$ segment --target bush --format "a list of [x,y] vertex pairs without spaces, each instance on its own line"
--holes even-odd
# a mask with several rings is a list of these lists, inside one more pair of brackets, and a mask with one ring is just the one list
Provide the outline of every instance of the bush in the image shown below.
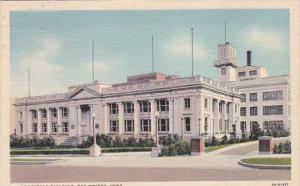
[[55,142],[54,138],[50,136],[51,137],[46,137],[40,138],[35,136],[31,138],[27,137],[20,137],[13,135],[11,135],[10,138],[10,147],[14,148],[27,147],[49,147],[51,148],[55,146]]
[[211,146],[214,146],[219,144],[219,143],[218,139],[214,136],[212,136],[211,142]]
[[171,156],[180,155],[191,154],[191,144],[189,142],[183,141],[179,141],[179,142],[167,146],[163,146],[161,150],[161,152],[159,156]]
[[290,154],[291,152],[291,142],[287,141],[284,143],[280,143],[277,145],[276,143],[273,148],[273,153],[276,154]]
[[227,142],[227,136],[225,134],[222,138],[221,144],[226,144]]
[[169,145],[174,144],[178,142],[179,142],[180,139],[178,135],[176,134],[169,134],[165,136],[160,136],[159,139],[159,144],[162,145]]

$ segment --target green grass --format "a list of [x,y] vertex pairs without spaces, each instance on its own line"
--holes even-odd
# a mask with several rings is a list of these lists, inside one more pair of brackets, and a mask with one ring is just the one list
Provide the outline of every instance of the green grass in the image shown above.
[[249,158],[245,159],[240,160],[245,163],[253,164],[268,165],[291,165],[291,158]]
[[210,152],[221,149],[227,147],[231,145],[234,145],[232,144],[223,144],[225,145],[221,145],[211,146],[205,147],[205,152]]

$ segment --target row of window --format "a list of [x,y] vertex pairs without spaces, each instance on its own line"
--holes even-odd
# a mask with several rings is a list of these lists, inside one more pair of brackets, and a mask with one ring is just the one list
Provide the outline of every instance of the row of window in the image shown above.
[[[271,106],[263,106],[263,115],[282,115],[283,113],[283,105],[275,105]],[[258,108],[256,107],[250,107],[250,116],[254,116],[258,115]],[[247,114],[247,108],[245,107],[240,107],[240,116],[246,116]]]
[[[68,108],[64,108],[66,107],[62,108],[61,109],[61,117],[65,118],[68,117],[69,113]],[[49,111],[50,109],[50,113],[52,118],[56,118],[57,116],[57,109],[55,108],[50,108]],[[41,109],[41,117],[43,118],[47,118],[47,110],[45,109]],[[31,110],[32,118],[35,119],[37,118],[37,110]],[[20,118],[22,118],[22,114],[23,115],[21,111],[20,113]]]
[[[263,100],[282,100],[283,98],[283,91],[270,91],[268,92],[263,92],[262,95]],[[257,101],[257,93],[250,93],[249,96],[249,101],[252,102]],[[241,98],[241,102],[246,102],[247,98],[246,100],[246,94],[242,94],[240,96]]]
[[[69,131],[69,123],[67,122],[62,122],[62,132],[64,133],[68,133]],[[51,132],[53,133],[57,133],[58,131],[58,127],[57,123],[51,123]],[[41,131],[42,133],[46,133],[48,132],[47,123],[41,123]],[[36,123],[32,123],[32,133],[37,133],[38,131],[38,124]],[[22,134],[23,130],[23,125],[24,124],[20,123],[20,131]]]
[[[256,76],[257,74],[257,70],[250,70],[249,72],[249,76]],[[241,71],[243,72],[238,72],[238,76],[241,77],[246,77],[246,71]]]
[[[264,121],[263,124],[263,129],[266,130],[282,130],[284,125],[282,120],[277,120],[279,121]],[[247,125],[246,121],[242,121],[241,123],[240,121],[240,127],[241,131],[246,131],[247,129]],[[259,123],[256,121],[251,121],[250,124],[250,130],[252,130],[252,125],[257,124]]]

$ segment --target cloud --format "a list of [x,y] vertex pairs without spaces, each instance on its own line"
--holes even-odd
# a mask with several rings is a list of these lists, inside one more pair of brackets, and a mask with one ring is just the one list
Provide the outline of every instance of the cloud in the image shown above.
[[[165,51],[169,54],[174,57],[191,57],[191,40],[185,37],[184,37],[178,36],[180,37],[175,37],[168,41],[167,42],[165,46]],[[194,58],[197,59],[202,59],[206,58],[207,54],[207,52],[204,46],[201,45],[201,43],[197,42],[194,40],[193,47]]]
[[[37,42],[37,45],[33,51],[23,58],[16,62],[18,65],[14,75],[13,73],[12,76],[20,80],[26,78],[26,80],[20,81],[13,81],[13,93],[17,96],[24,96],[28,92],[24,91],[27,89],[27,82],[26,84],[27,79],[28,66],[30,66],[31,82],[31,91],[33,95],[46,94],[56,92],[60,92],[61,85],[58,81],[54,83],[50,83],[48,82],[63,74],[63,68],[58,64],[52,63],[52,59],[58,55],[61,49],[61,43],[54,37],[48,37],[44,38]],[[15,91],[17,90],[23,90],[23,91]]]
[[251,30],[247,35],[246,33],[247,39],[247,40],[249,43],[253,43],[266,49],[271,50],[277,51],[281,50],[282,44],[282,40],[279,34],[275,32],[271,31],[265,31],[254,29],[255,30]]

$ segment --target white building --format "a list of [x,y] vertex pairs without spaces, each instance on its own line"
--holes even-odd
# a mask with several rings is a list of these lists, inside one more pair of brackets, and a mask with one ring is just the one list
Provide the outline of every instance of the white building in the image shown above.
[[252,124],[256,123],[260,124],[261,128],[265,130],[279,130],[283,129],[288,130],[290,129],[289,111],[290,110],[289,101],[290,94],[289,89],[289,76],[285,75],[277,76],[269,76],[264,66],[251,66],[251,51],[247,51],[247,66],[240,67],[238,66],[234,47],[230,43],[226,43],[219,46],[219,55],[218,60],[213,64],[217,67],[219,76],[219,81],[227,86],[239,89],[241,97],[240,112],[240,126],[241,130],[250,132]]
[[[171,76],[160,73],[154,73],[132,76],[128,77],[127,82],[113,85],[106,85],[99,82],[70,86],[67,93],[16,99],[16,131],[19,136],[46,136],[50,135],[57,139],[58,143],[71,138],[77,139],[93,134],[93,119],[96,133],[114,135],[141,137],[147,135],[155,136],[157,131],[159,135],[172,134],[177,134],[185,139],[200,135],[209,137],[214,136],[221,137],[225,134],[240,137],[241,129],[250,130],[250,122],[256,122],[270,126],[282,125],[288,130],[288,85],[287,76],[267,77],[266,70],[262,67],[249,66],[245,67],[238,67],[235,49],[229,42],[219,46],[219,54],[218,59],[214,64],[218,70],[219,76],[219,83],[201,76],[187,77]],[[240,100],[240,95],[246,94],[246,102]],[[255,101],[252,93],[256,93],[256,101]],[[248,98],[251,92],[251,102]],[[241,76],[245,71],[246,77]],[[272,98],[275,93],[276,101]],[[250,71],[252,76],[248,77]],[[244,116],[245,108],[247,114]],[[240,110],[242,115],[240,118]],[[253,115],[256,111],[257,115]]]

